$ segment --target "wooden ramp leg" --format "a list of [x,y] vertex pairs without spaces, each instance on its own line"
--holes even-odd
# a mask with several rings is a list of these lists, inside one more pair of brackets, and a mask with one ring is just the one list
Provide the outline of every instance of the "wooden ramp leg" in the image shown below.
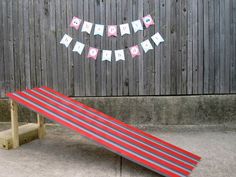
[[19,147],[19,137],[18,122],[18,107],[16,102],[12,100],[10,100],[11,114],[11,124],[12,134],[13,148],[15,148]]
[[45,134],[45,128],[44,121],[44,117],[38,114],[37,113],[37,117],[38,131],[38,135],[39,139],[40,139],[44,138]]

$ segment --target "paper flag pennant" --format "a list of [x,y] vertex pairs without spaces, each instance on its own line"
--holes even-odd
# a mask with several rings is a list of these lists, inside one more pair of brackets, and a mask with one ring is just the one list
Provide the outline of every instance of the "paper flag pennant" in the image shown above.
[[123,60],[125,60],[124,50],[122,49],[120,50],[115,50],[115,55],[116,61]]
[[124,24],[121,24],[120,27],[121,36],[123,36],[125,34],[130,34],[130,30],[129,25],[128,23]]
[[60,44],[64,44],[67,48],[68,47],[72,40],[72,39],[69,35],[65,34],[62,39],[61,38]]
[[102,55],[102,61],[108,60],[106,61],[111,61],[112,51],[110,50],[103,50]]
[[103,36],[104,30],[104,25],[96,24],[95,23],[94,35],[98,35]]
[[140,56],[140,53],[138,45],[134,45],[136,46],[133,46],[129,48],[132,58],[137,57],[135,56]]
[[143,41],[141,44],[142,47],[145,53],[149,52],[148,51],[153,49],[153,47],[150,42],[150,40],[146,39],[148,40]]
[[92,23],[85,21],[84,22],[82,28],[83,29],[80,31],[84,32],[88,32],[86,33],[90,34],[92,29],[93,23]]
[[149,26],[154,25],[154,22],[151,16],[152,15],[148,15],[144,17],[143,16],[143,21],[146,28],[149,28]]
[[140,30],[142,31],[143,30],[143,26],[141,22],[141,20],[135,20],[137,21],[133,21],[132,24],[133,29],[135,33]]
[[108,28],[108,37],[115,36],[116,38],[117,34],[117,26],[115,25],[109,25]]
[[76,28],[74,29],[78,30],[82,21],[82,20],[77,17],[73,17],[72,22],[71,20],[70,27]]
[[83,51],[85,45],[83,43],[77,42],[76,41],[74,48],[73,47],[73,52],[76,52],[80,54],[81,55]]
[[90,47],[89,50],[87,57],[87,58],[91,58],[95,60],[96,60],[98,53],[98,49],[96,48]]
[[156,34],[151,37],[151,38],[158,47],[159,43],[164,42],[164,40],[161,35],[157,32]]

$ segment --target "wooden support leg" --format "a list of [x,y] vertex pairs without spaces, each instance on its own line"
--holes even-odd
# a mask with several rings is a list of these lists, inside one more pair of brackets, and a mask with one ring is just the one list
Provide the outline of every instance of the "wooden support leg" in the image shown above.
[[44,138],[45,134],[44,118],[44,117],[38,114],[37,115],[37,119],[38,129],[38,133],[39,139],[40,139]]
[[16,102],[12,100],[10,100],[11,114],[11,124],[12,134],[13,148],[15,148],[19,147],[19,137],[18,122],[18,107]]

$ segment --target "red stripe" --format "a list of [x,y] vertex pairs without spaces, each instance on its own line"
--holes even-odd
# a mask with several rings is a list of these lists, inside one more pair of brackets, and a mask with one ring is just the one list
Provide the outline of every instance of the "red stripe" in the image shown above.
[[[49,106],[41,101],[39,101],[36,99],[22,92],[19,92],[18,94],[23,97],[28,99],[37,104],[51,111],[52,111],[58,115],[60,115],[77,124],[92,131],[98,135],[99,135],[108,139],[111,141],[115,142],[120,145],[129,149],[143,156],[145,156],[150,159],[171,169],[181,173],[185,175],[189,175],[190,173],[178,167],[155,157],[147,153],[142,150],[140,150],[137,148],[124,142],[123,142],[115,137],[112,137],[111,135],[103,133],[101,130],[98,130],[89,125],[86,125],[86,124],[72,118],[71,116],[67,115],[60,110],[60,111],[56,109],[51,106]],[[97,126],[98,126],[97,122],[92,125]],[[63,109],[62,105],[58,108]],[[81,119],[83,118],[81,116],[77,116]],[[66,111],[69,112],[69,110]],[[90,122],[91,124],[91,121]]]
[[7,94],[7,96],[24,105],[29,108],[30,108],[46,117],[47,117],[60,123],[61,124],[66,126],[78,132],[84,136],[88,137],[93,140],[103,145],[109,149],[116,151],[118,153],[128,157],[135,160],[137,162],[149,167],[155,171],[169,176],[172,177],[180,177],[180,176],[162,168],[151,163],[139,157],[121,149],[121,148],[115,146],[91,134],[87,133],[87,132],[68,123],[58,118],[52,114],[48,113],[45,111],[17,97],[10,93],[11,94]]
[[[49,97],[50,98],[52,98],[58,102],[59,102],[82,113],[91,117],[101,122],[102,123],[114,128],[118,130],[135,138],[136,139],[140,140],[152,146],[156,146],[161,150],[167,152],[167,153],[179,158],[187,161],[190,163],[192,162],[196,164],[196,162],[191,160],[191,158],[190,161],[188,161],[189,159],[184,156],[183,157],[173,151],[172,151],[167,148],[163,147],[159,145],[154,144],[153,142],[146,139],[141,136],[136,135],[136,134],[129,131],[121,127],[111,123],[108,121],[101,118],[100,117],[90,113],[87,111],[85,111],[71,103],[66,102],[48,93],[43,90],[39,89],[33,89],[40,93]],[[173,161],[173,162],[178,163],[186,168],[190,169],[191,171],[193,168],[193,167],[181,161],[176,159],[169,156],[168,157],[171,157],[167,159],[169,159]],[[155,150],[152,152],[162,156],[166,158],[166,154],[160,152]],[[149,146],[148,148],[150,148]],[[164,154],[162,155],[160,154]]]
[[[155,150],[149,147],[148,146],[130,138],[128,136],[120,134],[118,131],[118,133],[109,127],[111,126],[105,127],[107,126],[97,124],[94,120],[90,120],[83,116],[78,114],[76,111],[72,111],[67,108],[63,106],[59,105],[57,101],[53,100],[52,102],[50,99],[46,98],[45,97],[44,93],[42,93],[40,89],[34,89],[36,90],[40,92],[40,93],[44,95],[44,97],[39,94],[34,92],[31,90],[27,90],[27,92],[37,97],[46,102],[58,107],[63,110],[75,116],[82,117],[80,118],[90,123],[94,124],[98,127],[115,135],[132,143],[133,144],[135,144],[142,148],[166,159],[175,163],[188,169],[193,170],[193,167],[185,163],[174,158],[170,156]],[[91,117],[91,118],[95,118],[95,116],[93,115],[87,115]],[[54,97],[54,96],[49,95],[51,99]],[[60,101],[58,102],[63,103],[64,102]],[[104,122],[100,123],[103,124],[104,124]],[[72,107],[73,106],[69,107],[72,108]]]
[[[103,113],[85,105],[77,101],[62,94],[56,91],[45,86],[41,87],[48,91],[65,99],[69,101],[71,101],[76,104],[84,108],[108,119],[119,124],[136,132],[141,134],[158,142],[171,148],[176,150],[176,151],[180,152],[197,160],[199,160],[202,158],[189,152],[173,145],[149,134],[142,131],[134,127],[129,125]],[[188,158],[188,159],[192,161],[191,163],[195,164],[196,165],[198,163],[192,160]],[[187,157],[182,156],[182,158],[186,158]]]

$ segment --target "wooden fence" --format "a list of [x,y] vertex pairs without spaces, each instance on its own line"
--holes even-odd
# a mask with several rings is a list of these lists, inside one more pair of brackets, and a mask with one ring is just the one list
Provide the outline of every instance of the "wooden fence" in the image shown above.
[[[6,92],[45,85],[71,96],[104,96],[139,95],[178,95],[236,93],[236,0],[111,0],[0,0],[0,91],[1,97],[5,97]],[[156,32],[160,32],[166,41],[147,54],[141,53],[141,57],[133,59],[126,52],[126,60],[116,62],[113,55],[112,62],[102,61],[100,53],[96,61],[86,58],[85,52],[81,56],[72,52],[73,44],[66,48],[58,43],[65,33],[88,45],[104,49],[119,49],[129,47],[151,37]],[[68,26],[74,15],[90,22],[104,24],[120,24],[133,21],[149,13],[154,17],[156,25],[144,31],[122,37],[112,38],[89,35],[72,29]]]

